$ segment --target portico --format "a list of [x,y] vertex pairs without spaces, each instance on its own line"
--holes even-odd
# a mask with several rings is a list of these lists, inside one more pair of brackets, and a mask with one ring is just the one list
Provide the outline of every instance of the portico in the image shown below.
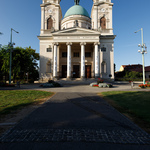
[[[55,59],[53,73],[54,78],[65,78],[69,79],[74,78],[81,78],[81,79],[93,77],[93,79],[96,75],[100,74],[100,70],[99,67],[98,62],[100,62],[99,58],[99,51],[97,51],[97,43],[87,43],[84,42],[80,43],[59,43],[58,45],[54,45],[54,57]],[[97,57],[97,61],[94,61],[95,57]],[[97,55],[98,56],[93,55],[95,54],[95,50]],[[56,63],[57,65],[59,67],[56,67]],[[58,53],[57,55],[55,54]],[[94,67],[95,66],[97,67]],[[87,75],[88,74],[90,75]]]
[[[81,79],[93,77],[99,77],[100,73],[100,68],[99,64],[100,60],[99,51],[98,47],[100,46],[99,39],[100,34],[96,31],[92,31],[88,29],[72,28],[74,29],[67,29],[58,33],[55,32],[53,35],[55,41],[53,44],[53,53],[55,62],[54,62],[53,77],[56,78],[60,77],[64,77],[68,79],[75,78],[81,78]],[[58,39],[61,39],[62,42],[58,42]],[[57,65],[59,67],[56,67],[56,63]]]

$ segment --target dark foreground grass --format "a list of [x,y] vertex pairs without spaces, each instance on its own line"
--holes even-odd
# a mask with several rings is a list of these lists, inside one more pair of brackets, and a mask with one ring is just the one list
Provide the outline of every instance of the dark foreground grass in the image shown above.
[[102,92],[103,97],[108,100],[111,104],[112,105],[120,111],[120,112],[128,115],[136,122],[138,121],[142,127],[147,126],[147,128],[150,128],[150,92],[146,92],[130,91],[113,91],[109,92]]
[[54,93],[41,91],[26,90],[28,91],[24,90],[5,90],[7,91],[3,90],[5,91],[0,91],[0,115],[7,114],[11,112],[13,110],[15,110],[25,106],[40,102],[43,99],[51,96]]

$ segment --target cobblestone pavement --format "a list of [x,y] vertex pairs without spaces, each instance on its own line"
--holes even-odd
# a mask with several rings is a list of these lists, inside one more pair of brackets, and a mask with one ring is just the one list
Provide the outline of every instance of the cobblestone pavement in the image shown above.
[[81,142],[79,141],[86,142],[96,142],[120,144],[131,144],[146,145],[150,145],[150,137],[149,135],[144,133],[141,131],[123,130],[125,131],[117,130],[110,130],[112,131],[106,130],[93,130],[77,129],[79,130],[73,129],[41,129],[37,130],[14,130],[9,132],[3,136],[0,140],[0,142],[4,143],[23,142]]
[[2,144],[21,143],[39,143],[46,142],[50,143],[57,142],[73,142],[71,143],[77,142],[82,143],[80,142],[90,143],[88,142],[97,143],[115,144],[134,145],[140,145],[146,146],[150,145],[150,135],[145,132],[132,122],[113,108],[105,101],[95,94],[89,93],[57,93],[49,100],[40,107],[38,108],[18,124],[13,128],[0,137],[0,143]]

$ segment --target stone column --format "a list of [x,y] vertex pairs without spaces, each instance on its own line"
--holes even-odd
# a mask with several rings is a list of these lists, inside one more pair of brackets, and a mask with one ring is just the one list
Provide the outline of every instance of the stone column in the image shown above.
[[53,64],[53,77],[54,79],[57,78],[57,49],[58,43],[53,43],[54,47],[54,51]]
[[95,48],[95,78],[101,77],[100,76],[100,67],[99,54],[98,45],[101,43],[97,42],[95,44],[94,42]]
[[66,42],[67,48],[67,79],[71,79],[71,47],[72,43],[68,42],[67,44]]
[[85,47],[86,43],[82,42],[81,44],[80,42],[81,48],[81,79],[84,79],[85,77]]

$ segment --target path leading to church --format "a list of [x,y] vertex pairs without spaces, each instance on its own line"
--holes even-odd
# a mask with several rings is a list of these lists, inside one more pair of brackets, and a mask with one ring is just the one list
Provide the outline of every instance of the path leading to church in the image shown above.
[[126,149],[130,150],[146,150],[150,149],[150,135],[146,133],[113,108],[105,101],[95,94],[93,93],[58,93],[40,107],[38,108],[12,129],[0,138],[0,149],[10,150],[15,150],[19,149],[24,150],[49,150],[53,149],[58,150],[78,150],[83,149],[89,150],[93,149],[114,150]]

